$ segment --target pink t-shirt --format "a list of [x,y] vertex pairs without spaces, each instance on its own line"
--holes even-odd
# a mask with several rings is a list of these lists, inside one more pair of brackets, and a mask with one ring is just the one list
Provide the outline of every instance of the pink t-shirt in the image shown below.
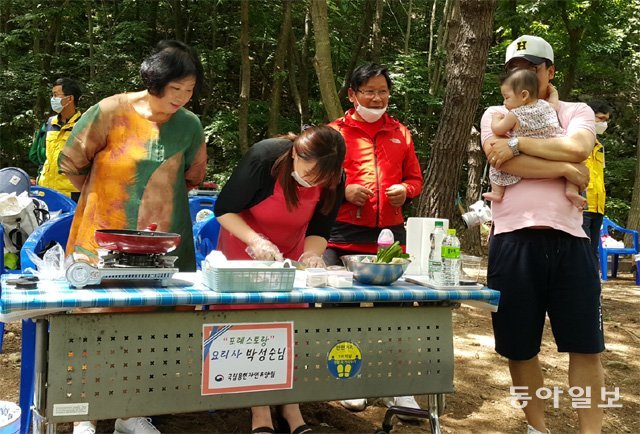
[[[492,203],[492,209],[494,228],[494,234],[506,233],[533,226],[546,226],[566,232],[577,237],[588,238],[582,228],[583,214],[565,197],[565,178],[541,179],[523,179],[519,182],[507,187],[501,202]],[[595,124],[593,111],[585,103],[573,103],[561,102],[558,116],[561,126],[567,131],[567,135],[571,135],[576,130],[585,129],[595,134]],[[481,122],[481,138],[483,143],[493,135],[491,128],[492,113],[501,113],[505,114],[509,111],[503,106],[494,106],[487,109],[483,115]]]

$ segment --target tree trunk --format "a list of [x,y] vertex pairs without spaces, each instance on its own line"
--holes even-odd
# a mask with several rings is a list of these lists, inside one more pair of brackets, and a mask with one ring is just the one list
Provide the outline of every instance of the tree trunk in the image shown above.
[[581,40],[585,30],[583,26],[577,26],[571,22],[566,9],[566,2],[560,2],[561,6],[561,16],[566,28],[569,40],[568,43],[569,54],[567,58],[568,59],[568,63],[562,85],[558,90],[560,99],[565,100],[570,94],[575,82],[577,68],[578,56],[580,49]]
[[158,0],[153,0],[148,2],[149,12],[147,19],[148,29],[149,27],[148,40],[149,46],[155,46],[158,41],[157,27],[158,11]]
[[205,57],[204,68],[204,85],[202,91],[205,96],[204,101],[201,107],[201,118],[206,119],[216,100],[216,99],[210,97],[214,86],[208,83],[214,83],[215,71],[215,65],[213,60],[213,56],[217,49],[218,11],[218,6],[217,2],[209,2],[207,12],[209,15],[210,31],[211,33],[209,38],[210,42],[207,50],[204,50],[200,53]]
[[381,30],[384,7],[384,0],[376,0],[376,4],[375,15],[373,23],[372,34],[372,50],[371,57],[372,61],[378,63],[380,60],[380,56],[382,41],[382,28]]
[[428,80],[430,84],[432,80],[432,60],[433,52],[434,30],[436,20],[437,8],[437,0],[434,0],[433,2],[429,27],[429,43],[427,56],[427,67],[429,76]]
[[280,105],[283,79],[285,74],[284,69],[287,50],[290,43],[289,35],[291,26],[291,12],[292,0],[284,0],[284,11],[281,29],[274,58],[274,64],[273,81],[267,134],[269,138],[275,136],[279,131]]
[[489,46],[491,41],[493,20],[496,0],[456,0],[454,17],[451,23],[451,35],[448,42],[447,71],[447,81],[443,110],[426,171],[424,188],[419,200],[419,214],[423,216],[447,218],[451,220],[455,217],[454,205],[459,185],[460,177],[470,133],[481,93]]
[[94,46],[93,23],[93,13],[92,2],[89,0],[85,2],[88,25],[88,32],[89,54],[89,74],[90,80],[92,83],[95,79],[95,67]]
[[298,62],[299,68],[299,77],[298,86],[300,94],[300,99],[302,110],[302,124],[307,123],[310,117],[309,110],[309,81],[310,77],[309,66],[309,48],[311,32],[311,16],[309,11],[305,14],[304,35],[301,44],[301,54]]
[[11,18],[12,4],[12,0],[7,0],[0,2],[0,32],[5,34],[9,33],[11,26],[9,22]]
[[[412,13],[412,8],[413,4],[412,0],[409,0],[409,3],[407,11],[407,20],[405,36],[404,41],[404,53],[408,58],[409,50],[409,44],[411,31]],[[409,112],[409,92],[405,92],[404,99],[404,112]],[[408,68],[406,64],[404,66],[404,73],[408,75]]]
[[517,0],[507,0],[506,7],[509,13],[509,17],[510,17],[509,21],[511,29],[511,35],[512,39],[515,39],[521,35],[520,22],[518,18],[517,7]]
[[343,112],[337,93],[332,65],[327,13],[327,4],[326,0],[311,0],[311,12],[314,31],[316,51],[314,59],[314,65],[318,79],[321,96],[329,120],[333,120],[341,116]]
[[346,98],[349,86],[350,77],[360,57],[362,50],[370,35],[373,20],[374,10],[375,10],[373,0],[365,0],[360,30],[358,32],[358,38],[353,47],[351,57],[346,70],[345,73],[343,84],[338,94],[340,101]]
[[181,0],[173,0],[172,3],[173,7],[174,19],[174,23],[175,39],[180,41],[184,41],[185,34],[184,33],[184,25],[183,12],[181,2]]
[[242,154],[246,153],[249,149],[248,130],[249,104],[250,92],[250,74],[251,64],[249,54],[249,0],[241,0],[240,4],[241,8],[241,31],[240,40],[241,62],[240,102],[239,115],[239,142],[240,150]]
[[[56,17],[48,16],[46,22],[41,23],[42,25],[37,32],[34,32],[34,40],[33,51],[35,63],[40,69],[38,78],[34,80],[34,86],[37,90],[37,95],[34,107],[34,114],[38,119],[42,119],[48,106],[48,100],[52,78],[50,65],[51,59],[55,56],[56,44],[56,36],[59,32],[61,20]],[[58,8],[62,8],[60,1],[51,7]],[[33,7],[37,7],[38,0],[34,0]]]
[[449,37],[449,25],[452,19],[452,15],[454,12],[454,2],[458,2],[460,0],[445,0],[442,18],[439,25],[436,49],[436,60],[434,63],[433,67],[430,71],[429,92],[430,95],[435,95],[439,93],[442,85],[442,76],[444,72],[444,67],[446,59],[445,55],[447,42]]
[[[640,117],[638,120],[638,134],[636,144],[636,161],[634,183],[630,208],[626,225],[626,228],[636,230],[640,230]],[[626,234],[629,236],[625,236],[625,245],[632,245],[631,234]],[[640,273],[640,269],[636,271]]]
[[289,88],[290,88],[291,96],[298,112],[299,116],[299,124],[301,131],[304,124],[302,105],[299,88],[298,87],[298,82],[296,70],[298,66],[296,43],[295,35],[292,28],[289,35],[288,66]]
[[[465,202],[467,207],[481,198],[482,189],[483,167],[485,163],[484,153],[481,146],[480,139],[480,132],[473,126],[468,144],[467,151],[467,163],[468,167],[467,178],[468,183]],[[472,255],[482,255],[480,225],[466,230],[463,237],[461,237],[461,246],[462,250]]]

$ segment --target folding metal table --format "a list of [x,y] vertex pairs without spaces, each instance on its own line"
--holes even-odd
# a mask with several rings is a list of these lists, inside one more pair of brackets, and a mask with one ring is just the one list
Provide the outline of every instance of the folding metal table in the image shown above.
[[[296,288],[292,292],[242,293],[217,293],[200,284],[194,275],[185,274],[165,288],[150,285],[130,286],[114,282],[96,288],[73,290],[64,282],[41,282],[36,290],[23,290],[8,286],[3,278],[0,299],[0,320],[35,318],[35,344],[28,329],[23,337],[23,374],[21,387],[23,418],[23,432],[27,432],[29,417],[25,409],[33,394],[35,431],[53,433],[58,422],[167,414],[274,404],[370,397],[432,394],[430,413],[433,432],[439,432],[437,396],[453,392],[454,355],[453,350],[452,310],[462,302],[480,303],[493,310],[498,303],[499,293],[488,288],[458,291],[439,291],[403,282],[387,287],[357,285],[347,289],[323,288]],[[212,395],[201,395],[203,345],[202,324],[268,323],[293,321],[293,381],[291,389]],[[361,366],[356,375],[339,378],[328,367],[330,350],[344,341],[356,345],[361,354]],[[158,310],[149,312],[67,314],[73,308],[158,306]],[[244,303],[264,304],[264,309],[234,310],[174,311],[173,306],[196,305],[235,305]],[[273,309],[268,305],[274,304],[337,303],[345,306],[298,309]],[[387,306],[359,307],[358,302],[418,302],[412,307]],[[35,348],[32,357],[26,352],[30,347]],[[30,357],[36,362],[32,371]],[[191,283],[179,282],[182,277]]]

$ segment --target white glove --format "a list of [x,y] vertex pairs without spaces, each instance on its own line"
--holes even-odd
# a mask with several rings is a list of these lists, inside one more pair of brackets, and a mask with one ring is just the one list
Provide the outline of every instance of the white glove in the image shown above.
[[259,234],[250,240],[246,249],[245,250],[248,255],[253,259],[260,260],[268,260],[283,261],[283,256],[278,247],[262,235]]
[[304,252],[297,261],[304,264],[308,268],[326,268],[326,265],[322,257],[317,254],[317,253],[309,251],[310,252]]

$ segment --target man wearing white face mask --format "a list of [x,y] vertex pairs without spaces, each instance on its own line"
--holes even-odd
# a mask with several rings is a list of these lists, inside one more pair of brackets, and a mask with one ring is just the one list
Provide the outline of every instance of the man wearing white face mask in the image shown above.
[[413,199],[420,194],[423,181],[411,134],[405,126],[386,112],[388,106],[392,84],[386,67],[375,64],[364,64],[355,69],[351,77],[348,95],[353,107],[329,125],[341,133],[345,140],[347,151],[344,164],[346,178],[345,201],[342,205],[332,231],[325,259],[330,263],[339,263],[339,256],[346,254],[375,254],[377,250],[377,239],[381,229],[388,228],[393,232],[395,240],[404,246],[406,239],[402,207],[408,199]]
[[[596,142],[594,147],[586,162],[590,172],[590,180],[586,191],[587,197],[587,207],[583,215],[583,227],[590,240],[595,257],[598,258],[598,249],[600,241],[600,229],[604,216],[606,193],[605,189],[604,176],[605,158],[604,147],[596,136]],[[609,104],[603,101],[595,100],[587,103],[595,113],[595,126],[597,137],[605,132],[612,110]]]
[[77,189],[69,180],[66,175],[59,173],[58,158],[61,151],[70,135],[75,123],[80,119],[81,113],[77,108],[77,104],[82,92],[79,85],[75,81],[68,78],[60,78],[54,82],[52,89],[51,108],[56,114],[48,119],[46,129],[46,158],[38,179],[38,184],[58,191],[77,200],[79,193]]
[[[348,254],[375,254],[378,248],[377,238],[383,228],[392,230],[395,239],[404,247],[406,240],[402,207],[408,199],[413,199],[420,194],[423,182],[421,171],[410,132],[404,125],[386,113],[392,84],[386,67],[375,64],[364,64],[355,69],[351,77],[348,95],[353,108],[329,125],[341,133],[346,143],[344,166],[346,176],[345,199],[339,210],[324,257],[328,265],[340,264],[340,256]],[[385,404],[413,408],[420,408],[413,396],[382,399]],[[354,411],[361,411],[367,406],[367,400],[363,398],[340,401],[344,407]]]

